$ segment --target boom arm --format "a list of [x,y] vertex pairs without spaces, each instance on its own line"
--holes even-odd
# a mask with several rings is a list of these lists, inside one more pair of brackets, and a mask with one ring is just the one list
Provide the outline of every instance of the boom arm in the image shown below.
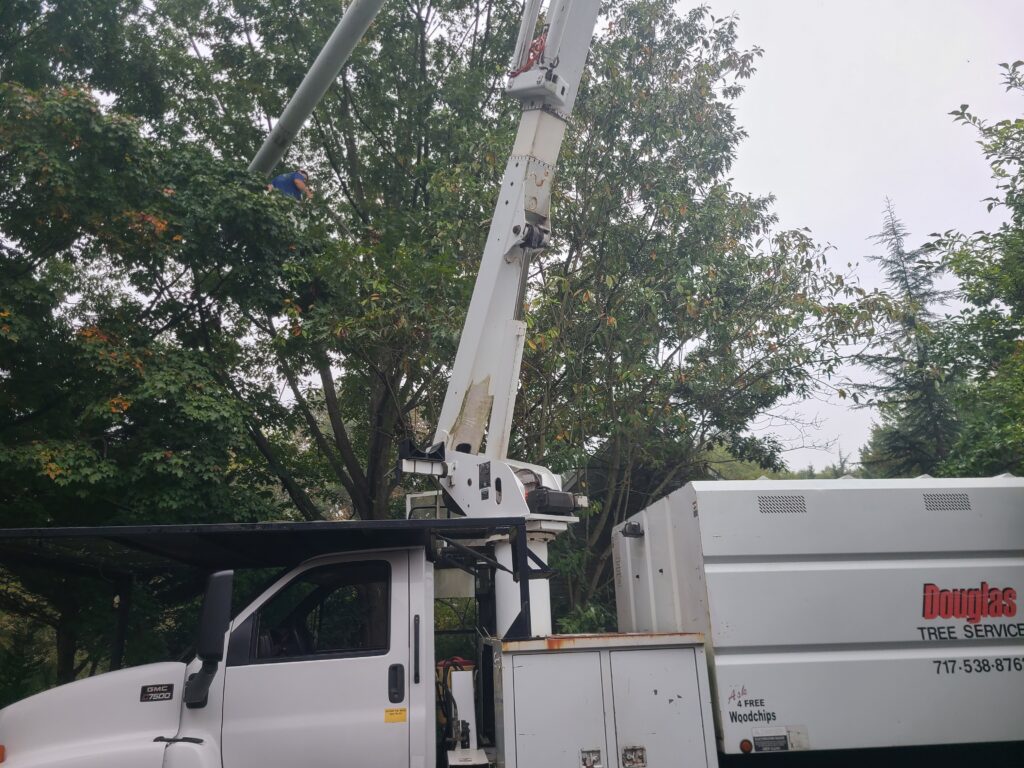
[[434,441],[464,453],[478,453],[486,435],[486,457],[500,461],[506,458],[525,335],[522,311],[526,279],[531,258],[545,248],[550,236],[550,190],[567,120],[575,102],[600,5],[599,0],[550,0],[545,26],[535,38],[542,0],[526,0],[507,92],[522,102],[523,111],[513,151],[507,165]]

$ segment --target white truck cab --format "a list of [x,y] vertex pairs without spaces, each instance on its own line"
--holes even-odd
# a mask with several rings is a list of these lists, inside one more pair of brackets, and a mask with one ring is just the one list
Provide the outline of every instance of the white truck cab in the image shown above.
[[270,767],[293,763],[301,753],[301,765],[315,768],[349,764],[375,768],[434,765],[433,572],[422,547],[326,555],[312,558],[286,573],[224,627],[230,602],[231,572],[215,573],[208,590],[201,632],[217,638],[205,651],[201,636],[198,657],[190,663],[160,663],[94,676],[35,696],[0,711],[0,742],[5,748],[5,766],[101,766],[105,768]]

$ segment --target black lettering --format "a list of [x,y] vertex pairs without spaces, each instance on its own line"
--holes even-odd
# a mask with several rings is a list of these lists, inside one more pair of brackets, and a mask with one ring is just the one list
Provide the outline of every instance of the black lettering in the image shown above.
[[1024,637],[1024,623],[1015,623],[1011,624],[980,624],[976,626],[964,625],[964,637],[967,639],[982,639],[1019,638]]
[[757,722],[766,723],[770,723],[777,720],[777,713],[771,711],[760,710],[751,712],[743,712],[729,711],[729,717],[732,723],[752,723]]

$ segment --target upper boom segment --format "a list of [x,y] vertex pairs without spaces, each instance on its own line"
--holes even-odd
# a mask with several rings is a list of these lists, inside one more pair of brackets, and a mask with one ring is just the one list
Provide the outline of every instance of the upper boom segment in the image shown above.
[[555,167],[568,120],[576,98],[600,6],[599,0],[551,0],[541,22],[542,0],[527,0],[506,92],[521,101],[523,110],[512,154],[507,163],[479,271],[434,440],[449,449],[476,455],[484,444],[486,457],[500,461],[506,458],[525,335],[522,311],[529,261],[547,246],[550,235],[550,196]]

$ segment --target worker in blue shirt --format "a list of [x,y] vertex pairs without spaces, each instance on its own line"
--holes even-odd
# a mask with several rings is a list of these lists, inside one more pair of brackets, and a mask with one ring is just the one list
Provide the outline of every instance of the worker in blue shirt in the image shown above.
[[295,172],[282,174],[272,179],[268,189],[275,189],[286,195],[301,201],[304,195],[307,199],[312,199],[312,192],[308,184],[308,173],[301,169]]

